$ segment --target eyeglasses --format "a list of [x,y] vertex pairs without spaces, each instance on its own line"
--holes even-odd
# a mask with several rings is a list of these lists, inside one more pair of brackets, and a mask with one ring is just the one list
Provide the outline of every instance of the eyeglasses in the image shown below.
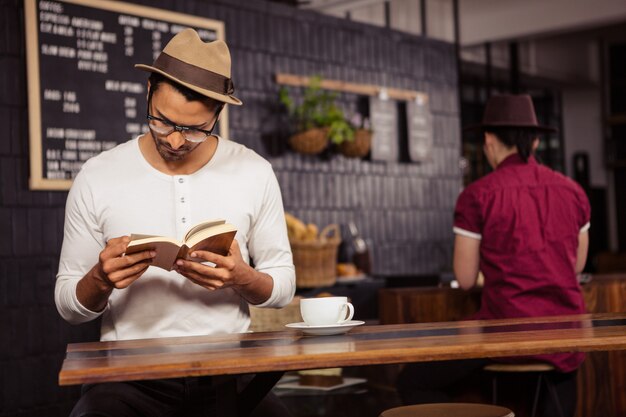
[[193,143],[202,143],[209,137],[217,124],[217,120],[221,111],[224,106],[220,104],[215,113],[215,121],[210,131],[187,126],[181,126],[164,119],[154,116],[149,113],[150,112],[152,93],[151,89],[149,93],[148,103],[147,118],[149,127],[156,135],[166,137],[176,131],[180,133],[183,137],[186,140]]

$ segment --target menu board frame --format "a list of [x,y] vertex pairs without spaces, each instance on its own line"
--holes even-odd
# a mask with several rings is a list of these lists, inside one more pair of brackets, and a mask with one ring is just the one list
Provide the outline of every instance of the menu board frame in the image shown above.
[[[72,179],[51,179],[43,177],[43,165],[44,159],[42,141],[42,113],[39,51],[39,41],[40,35],[37,14],[37,0],[25,0],[26,49],[29,126],[30,172],[29,186],[31,190],[68,190],[72,183]],[[109,0],[53,0],[58,3],[65,3],[114,12],[133,15],[142,18],[147,18],[186,26],[209,29],[215,32],[218,40],[225,40],[225,29],[224,22],[167,10]],[[228,106],[226,106],[220,116],[220,136],[228,140]],[[129,63],[129,71],[136,71],[133,67]]]

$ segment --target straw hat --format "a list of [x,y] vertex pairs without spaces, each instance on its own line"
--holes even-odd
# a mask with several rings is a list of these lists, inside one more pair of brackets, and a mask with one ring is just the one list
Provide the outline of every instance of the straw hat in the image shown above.
[[180,32],[172,38],[152,65],[138,64],[134,67],[145,71],[158,73],[173,81],[205,96],[219,101],[235,105],[242,105],[241,101],[233,95],[234,87],[231,77],[231,60],[229,51],[226,43],[220,40],[204,43],[195,30],[189,28]]
[[487,102],[483,116],[482,123],[468,126],[463,129],[465,131],[485,130],[486,128],[509,127],[522,128],[542,132],[555,132],[556,129],[538,124],[532,100],[529,95],[499,95],[490,97]]

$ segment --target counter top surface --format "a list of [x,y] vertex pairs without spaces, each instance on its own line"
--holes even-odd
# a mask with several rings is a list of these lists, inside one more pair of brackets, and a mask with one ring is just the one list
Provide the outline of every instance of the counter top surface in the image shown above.
[[204,336],[70,344],[59,377],[60,385],[68,385],[95,382],[164,378],[209,375],[221,375],[320,368],[506,356],[573,351],[617,350],[626,349],[626,313],[603,314],[496,320],[366,326],[358,327],[343,335],[310,337],[296,330],[211,336]]

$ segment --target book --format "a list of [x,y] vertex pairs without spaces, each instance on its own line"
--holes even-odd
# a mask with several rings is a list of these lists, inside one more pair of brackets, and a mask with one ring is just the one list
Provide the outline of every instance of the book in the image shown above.
[[131,240],[124,254],[128,255],[148,250],[156,250],[156,255],[151,265],[170,271],[174,266],[177,259],[183,259],[200,262],[204,260],[197,258],[193,258],[189,255],[197,250],[208,251],[224,256],[228,254],[232,242],[236,233],[236,228],[221,219],[201,222],[189,229],[182,242],[169,237],[140,234],[131,234]]

